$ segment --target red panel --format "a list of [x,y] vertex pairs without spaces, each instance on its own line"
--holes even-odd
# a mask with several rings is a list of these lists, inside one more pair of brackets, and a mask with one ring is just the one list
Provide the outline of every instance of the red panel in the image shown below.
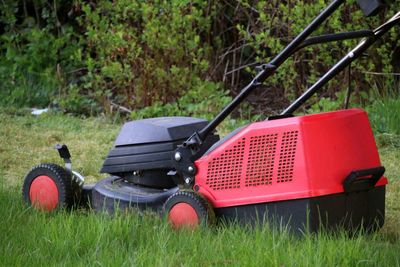
[[250,145],[249,150],[254,152],[248,155],[245,183],[245,186],[248,187],[253,186],[268,185],[272,183],[277,141],[278,134],[267,134],[269,135],[252,136],[250,139]]
[[[366,113],[358,109],[347,110],[269,121],[258,122],[251,124],[238,133],[229,140],[195,162],[199,171],[196,176],[196,184],[199,188],[199,192],[203,195],[216,207],[223,207],[312,197],[343,192],[342,182],[349,173],[354,170],[371,168],[381,166],[376,146]],[[381,179],[380,185],[387,183],[386,179]]]
[[226,190],[231,189],[240,188],[240,184],[242,172],[242,167],[244,154],[245,142],[244,137],[242,140],[238,140],[232,147],[224,151],[217,157],[212,158],[208,164],[208,169],[207,174],[206,183],[211,189],[216,190]]

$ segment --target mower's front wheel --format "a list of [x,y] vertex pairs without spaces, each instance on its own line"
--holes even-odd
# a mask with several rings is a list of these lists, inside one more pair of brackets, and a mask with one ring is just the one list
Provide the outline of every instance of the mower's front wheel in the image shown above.
[[164,213],[167,217],[168,221],[171,223],[174,228],[195,228],[201,225],[208,225],[213,223],[215,219],[215,215],[213,210],[210,204],[200,195],[192,191],[178,191],[167,199],[164,205]]
[[68,172],[60,166],[55,164],[43,164],[36,166],[29,172],[25,178],[22,190],[24,201],[29,205],[37,209],[47,211],[52,211],[65,208],[68,209],[73,207],[75,203],[77,203],[80,197],[80,187]]

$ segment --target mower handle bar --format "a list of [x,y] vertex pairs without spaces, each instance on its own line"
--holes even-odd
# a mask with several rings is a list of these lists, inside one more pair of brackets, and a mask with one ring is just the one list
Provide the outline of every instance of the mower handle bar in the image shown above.
[[267,64],[263,65],[262,69],[248,85],[244,87],[238,95],[210,122],[201,130],[193,134],[188,140],[183,143],[184,147],[197,147],[201,145],[206,138],[255,88],[261,85],[264,81],[275,73],[275,72],[286,60],[300,49],[313,44],[364,37],[360,44],[349,53],[333,67],[318,81],[281,113],[282,117],[290,115],[312,96],[314,93],[320,89],[353,61],[364,53],[372,44],[393,27],[400,22],[400,11],[388,21],[377,28],[373,31],[358,31],[346,33],[331,34],[313,37],[309,37],[313,32],[343,4],[346,0],[334,0],[292,41],[271,61]]
[[[189,188],[194,184],[196,169],[194,161],[203,155],[201,147],[209,134],[213,132],[218,125],[250,94],[253,89],[259,86],[269,77],[274,74],[278,67],[289,57],[298,50],[300,46],[315,43],[319,43],[331,39],[343,39],[345,35],[330,35],[311,38],[306,42],[307,38],[314,32],[316,28],[324,22],[345,0],[333,0],[328,7],[324,10],[282,51],[269,63],[264,65],[262,69],[243,90],[210,122],[201,130],[192,134],[182,145],[178,146],[173,155],[172,160],[174,168],[179,174],[178,184],[182,185]],[[286,110],[282,112],[280,117],[288,117],[317,91],[354,60],[362,55],[365,50],[396,24],[400,21],[400,11],[391,19],[376,29],[360,42],[360,44],[350,52],[299,98],[290,105]]]
[[373,35],[364,39],[352,50],[335,65],[313,85],[307,90],[288,107],[280,114],[286,116],[293,113],[295,111],[310,98],[320,89],[325,85],[335,76],[342,71],[348,66],[356,59],[361,56],[364,52],[387,32],[393,27],[400,22],[400,11],[390,19],[390,20],[380,26],[373,31]]
[[299,50],[312,45],[326,43],[339,41],[369,37],[375,34],[372,30],[359,30],[357,31],[344,32],[342,33],[328,34],[317,36],[310,37],[305,40],[296,50],[296,52]]
[[307,38],[329,17],[346,1],[344,0],[333,0],[312,22],[279,53],[271,62],[265,65],[265,66],[247,86],[243,88],[239,94],[206,126],[200,131],[193,134],[183,145],[185,147],[194,144],[200,145],[211,132],[241,103],[253,90],[255,88],[261,85],[268,77],[272,76],[277,68],[290,57]]
[[[316,36],[308,37],[296,50],[296,52],[306,47],[318,44],[334,42],[347,40],[352,39],[356,39],[368,37],[373,35],[374,34],[372,30],[356,30],[358,31],[340,32],[342,33],[327,34]],[[246,65],[246,67],[253,66],[255,66],[255,69],[259,71],[268,66],[268,64],[260,64],[259,62],[255,62],[248,65]],[[244,68],[245,67],[240,67],[239,70]]]

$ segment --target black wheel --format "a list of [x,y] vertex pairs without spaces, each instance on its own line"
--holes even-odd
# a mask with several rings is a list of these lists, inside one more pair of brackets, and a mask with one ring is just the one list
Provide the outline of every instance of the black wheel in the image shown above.
[[55,164],[42,164],[37,166],[36,166],[29,172],[25,178],[22,190],[24,201],[35,208],[46,211],[52,211],[65,208],[67,209],[72,208],[79,199],[80,195],[80,187],[78,184],[66,170],[60,166]]
[[168,221],[171,223],[174,228],[183,228],[181,227],[195,228],[201,225],[208,225],[213,223],[215,219],[215,215],[213,210],[207,201],[199,194],[192,191],[178,191],[167,199],[164,205],[164,213],[167,217]]

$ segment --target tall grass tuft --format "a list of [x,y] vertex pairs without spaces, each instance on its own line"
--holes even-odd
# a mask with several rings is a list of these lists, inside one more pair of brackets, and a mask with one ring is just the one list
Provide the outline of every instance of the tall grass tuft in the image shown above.
[[400,135],[400,92],[395,92],[384,95],[376,96],[376,101],[369,107],[367,107],[372,125],[376,133],[380,133]]

